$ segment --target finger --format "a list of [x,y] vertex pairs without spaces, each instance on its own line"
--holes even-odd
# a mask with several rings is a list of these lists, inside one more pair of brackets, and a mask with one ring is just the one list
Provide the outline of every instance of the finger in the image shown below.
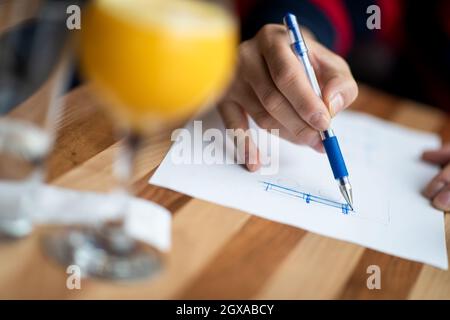
[[450,211],[450,184],[447,184],[434,198],[432,202],[433,206],[440,210],[447,211],[445,212]]
[[303,130],[296,135],[294,135],[276,119],[272,115],[268,113],[259,100],[252,88],[247,84],[241,84],[234,92],[233,96],[239,97],[239,104],[243,106],[258,126],[263,129],[270,131],[273,129],[278,129],[280,137],[296,144],[301,144],[308,145],[318,152],[325,152],[318,132],[305,124]]
[[[322,131],[328,129],[330,121],[330,115],[323,101],[315,94],[305,73],[304,68],[301,63],[291,50],[288,44],[288,37],[282,26],[275,26],[268,25],[262,31],[260,45],[261,51],[268,67],[271,77],[279,90],[286,97],[300,117],[308,123],[314,129]],[[274,37],[274,28],[280,27],[279,32],[283,32],[278,37]],[[271,26],[272,30],[268,29]]]
[[423,191],[423,195],[428,198],[431,199],[433,198],[443,189],[450,183],[450,165],[447,165],[440,173],[436,175],[426,187]]
[[236,130],[235,133],[238,137],[237,141],[244,141],[244,146],[235,143],[236,151],[240,159],[244,159],[245,165],[250,172],[257,171],[260,167],[259,155],[257,147],[250,136],[245,134],[248,129],[248,119],[246,114],[242,108],[236,102],[225,100],[219,103],[218,108],[220,114],[227,129],[232,129]]
[[356,98],[358,94],[358,91],[356,83],[351,76],[345,76],[336,74],[330,80],[326,81],[323,91],[324,100],[328,107],[331,115],[333,117],[339,112],[343,110],[349,106]]
[[339,112],[348,107],[356,98],[358,94],[358,87],[345,60],[340,57],[318,43],[312,42],[311,48],[310,50],[312,63],[316,65],[317,75],[320,83],[323,84],[322,91],[323,98],[330,112],[331,116],[335,115]]
[[300,136],[306,126],[308,126],[294,109],[290,103],[282,94],[278,89],[272,80],[264,60],[262,56],[254,52],[254,51],[250,44],[249,46],[242,46],[241,53],[242,60],[246,61],[242,65],[241,75],[253,90],[264,109],[285,128],[290,131],[293,137]]
[[441,149],[435,150],[431,150],[425,151],[422,155],[422,159],[425,161],[435,164],[440,165],[444,165],[450,162],[450,145],[445,145],[447,146],[443,146]]

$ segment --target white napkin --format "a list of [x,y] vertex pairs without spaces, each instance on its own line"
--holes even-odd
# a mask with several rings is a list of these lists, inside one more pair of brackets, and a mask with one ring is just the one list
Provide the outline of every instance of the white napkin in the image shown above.
[[2,219],[14,218],[17,212],[30,216],[33,224],[55,224],[68,225],[72,224],[83,225],[97,225],[104,221],[118,217],[125,212],[125,232],[133,238],[147,243],[162,251],[170,250],[171,238],[171,215],[168,210],[150,201],[115,193],[107,194],[71,190],[42,184],[9,182],[0,181],[0,224]]

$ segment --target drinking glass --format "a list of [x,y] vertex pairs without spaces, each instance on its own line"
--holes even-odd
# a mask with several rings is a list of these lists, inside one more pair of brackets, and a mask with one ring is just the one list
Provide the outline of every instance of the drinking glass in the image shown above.
[[[223,6],[214,1],[160,0],[94,0],[84,9],[80,42],[80,57],[82,72],[105,102],[107,110],[121,131],[127,133],[120,153],[117,159],[115,174],[122,183],[122,190],[129,190],[133,168],[133,161],[143,139],[163,127],[173,126],[187,119],[200,109],[212,103],[222,92],[232,76],[237,44],[237,28],[234,18]],[[80,264],[85,275],[114,279],[135,279],[155,274],[162,266],[161,254],[155,250],[145,250],[123,232],[123,225],[127,209],[125,204],[120,219],[86,230],[69,231],[56,235],[47,241],[50,253],[63,264]]]
[[43,1],[16,0],[0,2],[0,237],[13,239],[22,237],[32,232],[33,195],[43,179],[43,164],[52,146],[55,133],[55,123],[58,117],[60,97],[66,86],[70,64],[70,49],[65,22],[67,2],[61,1]]

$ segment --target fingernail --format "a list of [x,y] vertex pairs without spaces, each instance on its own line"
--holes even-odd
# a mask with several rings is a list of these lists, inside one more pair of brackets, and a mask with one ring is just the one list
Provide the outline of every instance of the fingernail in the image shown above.
[[259,158],[259,154],[257,149],[253,147],[249,146],[249,148],[245,155],[245,162],[247,167],[249,171],[253,172],[258,170],[260,166]]
[[437,181],[439,182],[432,183],[426,187],[424,191],[423,192],[424,195],[429,198],[433,198],[436,194],[444,188],[446,184],[444,182],[440,181]]
[[450,210],[450,190],[446,190],[446,191],[441,192],[434,198],[433,203],[434,205],[440,209],[445,210]]
[[246,164],[247,168],[250,172],[254,172],[258,170],[260,166],[259,164],[247,164],[247,166]]
[[310,118],[311,125],[316,129],[319,130],[324,130],[328,129],[330,119],[324,113],[320,112],[316,113]]
[[342,96],[340,93],[336,93],[330,100],[329,107],[331,116],[333,117],[337,114],[336,113],[342,110],[344,106],[344,101]]

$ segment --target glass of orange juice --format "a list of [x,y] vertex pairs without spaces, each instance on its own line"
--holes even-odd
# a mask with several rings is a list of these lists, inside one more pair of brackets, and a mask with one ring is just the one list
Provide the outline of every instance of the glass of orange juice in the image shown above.
[[[93,0],[84,8],[80,44],[80,59],[83,73],[107,104],[109,114],[115,119],[118,127],[128,132],[118,166],[119,179],[126,186],[130,180],[133,159],[142,137],[162,127],[185,120],[218,98],[227,85],[233,73],[237,42],[237,24],[228,9],[223,7],[223,2],[184,0]],[[93,232],[86,232],[82,241],[78,233],[76,246],[67,245],[71,237],[68,232],[61,238],[53,238],[53,242],[69,250],[63,254],[54,252],[65,264],[77,264],[76,257],[82,256],[84,271],[87,275],[116,279],[128,279],[149,276],[161,268],[161,255],[154,250],[143,250],[124,234],[122,227],[123,217],[127,212],[123,212],[122,219],[104,225]]]

